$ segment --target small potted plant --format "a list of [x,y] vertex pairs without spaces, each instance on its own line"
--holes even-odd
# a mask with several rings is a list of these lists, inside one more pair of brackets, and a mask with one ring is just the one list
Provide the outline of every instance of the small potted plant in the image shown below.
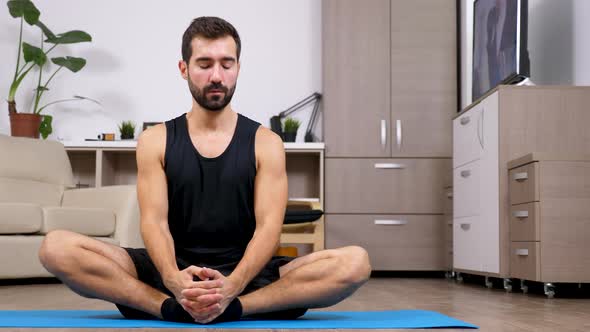
[[134,139],[135,128],[135,124],[133,122],[129,121],[124,121],[119,125],[120,137],[122,140],[129,139]]
[[297,133],[297,131],[300,125],[300,121],[296,119],[288,117],[285,121],[284,123],[283,134],[283,138],[285,142],[295,142]]

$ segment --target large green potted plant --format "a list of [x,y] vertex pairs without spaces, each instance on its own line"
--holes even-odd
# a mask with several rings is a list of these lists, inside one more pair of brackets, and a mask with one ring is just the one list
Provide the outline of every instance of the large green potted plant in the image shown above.
[[[30,0],[8,0],[7,5],[11,16],[20,20],[19,40],[15,73],[9,89],[8,100],[8,108],[11,125],[11,135],[16,136],[32,137],[38,138],[40,132],[44,139],[52,132],[52,117],[41,113],[47,106],[57,103],[88,98],[80,96],[56,101],[41,106],[40,102],[45,92],[49,90],[48,85],[58,72],[65,67],[74,73],[80,70],[86,65],[86,60],[82,58],[70,57],[71,56],[51,58],[51,62],[58,67],[44,83],[42,77],[44,65],[48,65],[48,54],[56,47],[61,44],[70,44],[84,42],[90,42],[92,39],[90,35],[83,31],[75,30],[56,35],[44,24],[39,20],[40,12]],[[34,68],[38,68],[39,75],[35,92],[32,114],[18,112],[15,97],[19,87],[27,75]],[[22,34],[24,22],[40,29],[41,37],[40,48],[22,41]],[[52,44],[46,51],[44,48],[44,43]],[[23,62],[21,67],[21,49]]]

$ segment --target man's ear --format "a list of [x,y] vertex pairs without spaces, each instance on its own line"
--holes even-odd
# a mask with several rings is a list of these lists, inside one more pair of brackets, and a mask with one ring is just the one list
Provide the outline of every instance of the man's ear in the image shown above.
[[188,79],[188,73],[187,75],[188,68],[187,63],[183,60],[179,60],[178,66],[182,77],[186,80]]

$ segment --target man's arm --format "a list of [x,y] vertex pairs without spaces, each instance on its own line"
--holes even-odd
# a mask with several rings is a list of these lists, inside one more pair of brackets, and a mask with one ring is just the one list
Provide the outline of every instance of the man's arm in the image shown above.
[[175,256],[173,240],[168,227],[168,209],[167,184],[162,162],[166,143],[166,129],[164,125],[158,125],[143,131],[138,140],[136,153],[138,170],[137,189],[140,212],[140,219],[141,233],[149,255],[165,280],[178,271]]
[[284,146],[280,137],[266,128],[261,127],[257,132],[255,145],[258,165],[254,189],[254,205],[256,224],[254,235],[247,247],[244,256],[236,268],[228,278],[236,287],[236,297],[269,261],[278,248],[280,241],[280,236],[288,197],[288,184],[286,172]]

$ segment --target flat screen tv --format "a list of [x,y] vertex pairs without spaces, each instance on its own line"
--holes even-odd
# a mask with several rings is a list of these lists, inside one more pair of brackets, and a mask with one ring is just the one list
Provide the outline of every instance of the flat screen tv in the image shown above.
[[519,82],[530,76],[530,66],[527,48],[527,34],[528,0],[475,0],[474,6],[473,53],[472,80],[472,100],[475,101],[499,84],[511,84]]

